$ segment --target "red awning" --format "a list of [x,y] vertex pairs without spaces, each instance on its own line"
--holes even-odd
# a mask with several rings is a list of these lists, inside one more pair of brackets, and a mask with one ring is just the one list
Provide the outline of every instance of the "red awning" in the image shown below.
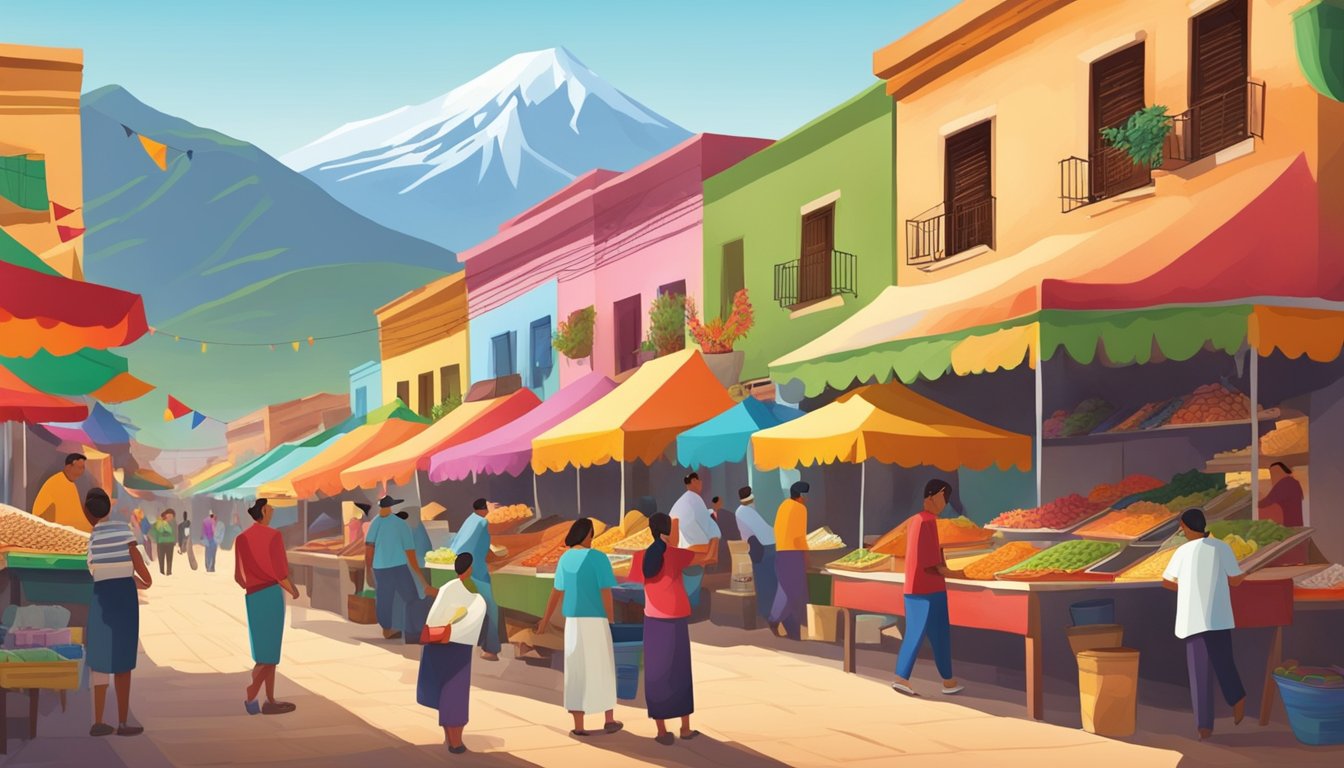
[[88,417],[88,409],[85,405],[35,390],[4,368],[0,366],[0,422],[13,421],[29,423],[82,421]]
[[69,355],[86,348],[103,349],[130,344],[148,331],[142,299],[139,295],[104,286],[40,272],[0,260],[0,356],[29,357],[44,349],[54,355]]

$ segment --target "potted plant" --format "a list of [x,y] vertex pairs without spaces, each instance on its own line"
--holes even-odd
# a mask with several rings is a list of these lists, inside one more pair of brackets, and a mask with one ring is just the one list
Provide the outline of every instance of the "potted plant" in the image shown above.
[[568,319],[560,322],[553,340],[553,347],[567,358],[576,360],[590,357],[592,353],[596,312],[594,307],[590,306],[571,312]]
[[667,355],[685,348],[685,338],[687,298],[680,294],[662,294],[655,298],[650,306],[648,331],[642,351],[650,349],[658,356]]
[[652,360],[658,356],[656,348],[651,342],[646,339],[641,344],[637,354],[637,363],[641,365]]
[[734,350],[735,343],[746,336],[754,324],[754,313],[746,289],[741,289],[734,295],[732,307],[726,318],[717,318],[702,324],[693,300],[686,300],[686,312],[690,335],[701,348],[705,360],[721,383],[726,387],[739,383],[744,361],[744,352]]
[[1166,114],[1167,110],[1165,106],[1155,105],[1138,110],[1122,124],[1114,127],[1101,129],[1102,137],[1114,147],[1127,153],[1135,164],[1155,168],[1161,167],[1163,160],[1165,142],[1173,127],[1172,119]]

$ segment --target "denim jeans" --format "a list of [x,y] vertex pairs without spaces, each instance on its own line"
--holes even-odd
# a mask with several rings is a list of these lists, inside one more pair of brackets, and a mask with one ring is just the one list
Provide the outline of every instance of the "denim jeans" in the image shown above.
[[943,680],[953,678],[951,661],[950,624],[946,591],[916,595],[904,594],[906,628],[895,670],[898,677],[909,679],[923,641],[927,637],[932,648],[936,666]]

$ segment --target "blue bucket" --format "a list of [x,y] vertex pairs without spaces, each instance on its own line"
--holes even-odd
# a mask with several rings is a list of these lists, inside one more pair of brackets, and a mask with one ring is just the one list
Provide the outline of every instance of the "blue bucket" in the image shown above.
[[1287,712],[1291,729],[1298,740],[1307,745],[1333,745],[1344,744],[1344,688],[1322,688],[1274,675]]
[[636,641],[617,642],[613,645],[615,658],[617,693],[618,698],[622,700],[632,700],[637,698],[639,689],[640,668],[642,660],[642,640]]
[[1115,624],[1114,599],[1098,599],[1073,603],[1069,608],[1070,613],[1074,626],[1082,626],[1098,624]]
[[638,624],[611,624],[612,639],[614,643],[638,642],[642,644],[643,636],[643,623]]

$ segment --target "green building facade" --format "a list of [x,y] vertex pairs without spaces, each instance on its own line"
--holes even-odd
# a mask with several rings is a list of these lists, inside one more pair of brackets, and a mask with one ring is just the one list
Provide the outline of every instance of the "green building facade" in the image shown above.
[[746,288],[754,308],[755,328],[735,347],[745,353],[743,381],[768,377],[769,363],[836,326],[894,282],[896,265],[894,249],[893,102],[879,83],[784,138],[705,182],[704,201],[704,314],[708,317],[725,314],[737,289]]

